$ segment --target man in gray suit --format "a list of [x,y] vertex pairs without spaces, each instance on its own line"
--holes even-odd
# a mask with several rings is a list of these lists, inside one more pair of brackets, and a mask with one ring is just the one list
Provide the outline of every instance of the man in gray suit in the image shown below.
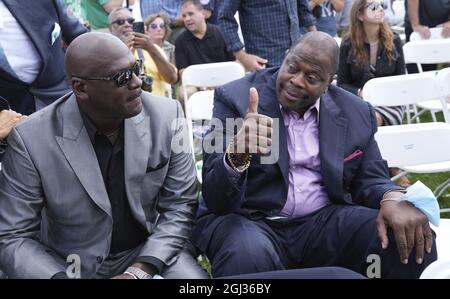
[[68,48],[65,61],[67,73],[73,92],[20,123],[11,133],[8,140],[9,146],[3,160],[3,170],[0,176],[0,267],[11,278],[60,278],[67,277],[100,278],[152,278],[157,274],[167,278],[206,278],[205,273],[197,264],[187,246],[197,206],[197,191],[193,161],[189,152],[175,151],[173,145],[183,138],[187,138],[187,132],[180,105],[175,101],[156,97],[141,91],[141,81],[137,76],[139,69],[135,59],[126,46],[113,35],[102,33],[87,33],[74,40]]

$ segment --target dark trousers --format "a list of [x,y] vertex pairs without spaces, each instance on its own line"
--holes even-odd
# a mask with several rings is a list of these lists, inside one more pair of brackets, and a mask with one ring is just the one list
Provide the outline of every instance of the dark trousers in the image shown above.
[[272,271],[256,273],[244,274],[232,276],[225,277],[221,277],[218,279],[363,279],[366,278],[357,273],[353,271],[344,268],[336,267],[317,267],[319,268],[296,269],[286,270]]
[[416,264],[414,249],[407,265],[401,263],[392,231],[389,230],[389,246],[384,251],[377,236],[376,218],[379,211],[360,206],[338,205],[330,205],[308,216],[287,220],[269,220],[265,219],[257,221],[250,220],[240,215],[234,214],[219,217],[220,223],[215,229],[206,252],[211,262],[213,277],[229,276],[239,274],[291,269],[333,266],[343,267],[357,272],[366,276],[369,268],[373,265],[373,260],[366,261],[370,254],[379,255],[381,278],[418,278],[423,270],[437,258],[436,248],[434,244],[431,254],[425,253],[424,259],[421,265]]

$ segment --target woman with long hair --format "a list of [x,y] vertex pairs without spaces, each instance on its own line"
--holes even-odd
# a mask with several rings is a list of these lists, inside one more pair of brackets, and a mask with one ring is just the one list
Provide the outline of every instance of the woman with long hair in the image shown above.
[[[350,14],[349,25],[349,29],[343,40],[340,50],[340,58],[337,85],[349,91],[362,97],[362,89],[365,83],[373,78],[405,74],[405,65],[402,47],[402,43],[398,35],[394,34],[386,22],[384,16],[384,4],[383,0],[354,0]],[[402,123],[405,108],[402,106],[395,106],[393,107],[375,107],[377,122],[378,126],[389,125],[397,125]],[[398,183],[402,185],[408,185],[407,177],[403,177]],[[397,170],[392,170],[391,174],[397,172]]]

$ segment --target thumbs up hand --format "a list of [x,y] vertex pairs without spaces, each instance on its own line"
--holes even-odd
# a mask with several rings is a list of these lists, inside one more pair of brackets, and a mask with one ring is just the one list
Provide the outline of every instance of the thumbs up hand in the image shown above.
[[245,117],[243,125],[235,137],[233,151],[232,153],[235,159],[243,163],[248,159],[249,155],[254,153],[259,154],[263,154],[267,153],[272,142],[272,126],[273,122],[272,118],[258,113],[259,96],[257,90],[251,87],[249,97],[249,103],[247,113]]

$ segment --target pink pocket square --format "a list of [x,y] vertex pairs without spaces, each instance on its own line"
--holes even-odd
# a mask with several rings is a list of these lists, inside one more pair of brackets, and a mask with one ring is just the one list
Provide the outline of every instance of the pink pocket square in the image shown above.
[[358,150],[355,151],[351,154],[345,158],[344,157],[344,162],[347,162],[361,155],[362,153],[363,155],[363,151],[362,151],[358,149]]

